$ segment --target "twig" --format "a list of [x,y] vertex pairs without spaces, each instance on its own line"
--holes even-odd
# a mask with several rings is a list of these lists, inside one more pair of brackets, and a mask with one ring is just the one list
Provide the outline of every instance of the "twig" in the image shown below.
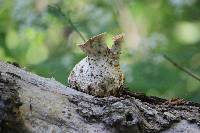
[[188,69],[184,67],[182,67],[182,66],[178,64],[167,56],[167,55],[164,54],[163,57],[176,67],[182,71],[186,73],[190,76],[199,81],[200,81],[200,77],[197,75],[193,73]]
[[49,11],[55,15],[53,16],[55,16],[59,17],[57,16],[62,17],[60,18],[64,20],[65,21],[66,19],[71,26],[78,34],[85,43],[86,40],[79,30],[78,29],[74,24],[71,19],[70,16],[66,16],[65,12],[64,14],[63,12],[60,7],[59,7],[55,5],[48,5]]
[[82,34],[81,33],[76,27],[73,23],[70,17],[68,19],[69,24],[73,27],[73,28],[79,35],[84,42],[86,41],[86,40]]

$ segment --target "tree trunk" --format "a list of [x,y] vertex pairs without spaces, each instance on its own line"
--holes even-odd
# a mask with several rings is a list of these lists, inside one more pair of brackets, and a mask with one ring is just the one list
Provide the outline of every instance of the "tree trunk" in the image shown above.
[[67,87],[58,82],[53,79],[44,78],[28,72],[11,64],[5,63],[0,61],[0,132],[5,133],[35,132],[40,133],[95,133],[121,133],[119,132],[128,133],[161,132],[166,133],[196,133],[200,132],[200,106],[199,104],[181,100],[169,101],[155,97],[149,97],[142,94],[132,93],[125,90],[121,96],[122,97],[111,97],[98,98],[78,91]]

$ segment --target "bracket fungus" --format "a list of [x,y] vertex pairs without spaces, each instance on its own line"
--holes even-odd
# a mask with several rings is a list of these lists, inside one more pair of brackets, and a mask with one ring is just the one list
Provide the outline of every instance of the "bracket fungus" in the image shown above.
[[69,76],[68,81],[70,87],[86,93],[89,94],[100,97],[111,96],[118,96],[121,92],[123,88],[124,80],[124,76],[120,68],[119,61],[120,54],[121,48],[121,43],[123,39],[123,35],[121,34],[114,37],[113,38],[113,44],[111,48],[108,48],[105,42],[105,33],[100,34],[88,40],[83,44],[79,45],[79,46],[87,55],[88,56],[83,59],[74,67]]

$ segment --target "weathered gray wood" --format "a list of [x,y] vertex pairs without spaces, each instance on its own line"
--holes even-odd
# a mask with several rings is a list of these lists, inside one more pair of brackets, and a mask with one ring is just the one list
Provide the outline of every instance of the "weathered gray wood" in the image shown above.
[[147,97],[143,95],[135,97],[128,94],[124,94],[119,97],[110,97],[100,98],[94,97],[67,87],[58,82],[53,79],[44,78],[28,72],[22,69],[0,61],[0,132],[28,132],[47,133],[52,132],[61,133],[65,132],[70,133],[103,133],[126,132],[133,132],[137,133],[148,132],[162,132],[166,133],[181,132],[192,132],[190,133],[200,132],[200,105],[189,102],[183,102],[177,105],[163,103],[167,100],[151,97]]

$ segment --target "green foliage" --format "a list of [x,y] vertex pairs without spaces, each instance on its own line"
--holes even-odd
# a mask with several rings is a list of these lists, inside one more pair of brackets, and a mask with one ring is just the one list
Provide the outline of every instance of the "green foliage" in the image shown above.
[[82,1],[66,0],[67,1],[57,0],[56,3],[49,0],[0,0],[0,59],[7,61],[15,61],[25,67],[29,70],[46,77],[53,78],[65,84],[69,73],[73,66],[85,56],[81,50],[75,45],[82,43],[85,39],[103,32],[108,32],[108,38],[107,42],[111,42],[110,36],[123,32],[126,34],[126,39],[122,49],[121,65],[126,77],[126,83],[129,88],[134,91],[144,92],[149,95],[155,95],[168,98],[179,97],[199,102],[200,100],[200,82],[194,79],[178,69],[162,57],[162,54],[167,54],[179,64],[190,69],[195,74],[200,75],[200,11],[199,9],[200,1],[196,0],[161,0],[157,1],[153,0],[126,0],[122,1],[118,0],[86,0]]

